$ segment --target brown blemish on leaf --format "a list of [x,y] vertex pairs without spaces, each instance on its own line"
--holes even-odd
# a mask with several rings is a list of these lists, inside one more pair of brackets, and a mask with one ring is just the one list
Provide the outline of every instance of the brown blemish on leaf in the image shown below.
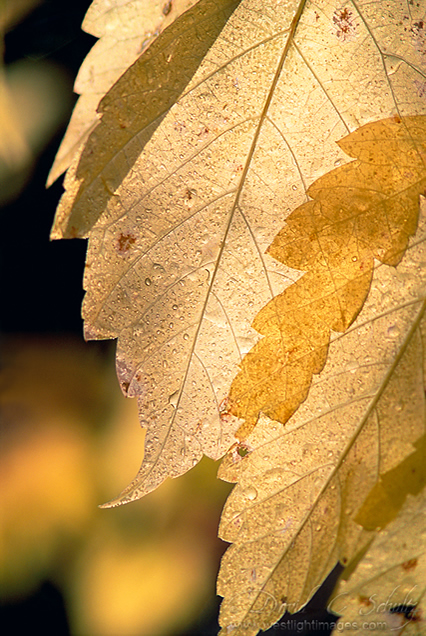
[[404,570],[408,572],[414,570],[416,567],[418,562],[416,558],[413,558],[401,564],[401,566]]
[[136,238],[130,233],[125,234],[121,233],[118,238],[116,243],[117,249],[122,255],[126,254],[136,242]]
[[410,30],[411,33],[414,39],[413,43],[416,50],[423,56],[426,54],[426,39],[425,22],[422,20],[414,23]]
[[172,7],[172,0],[167,0],[169,1],[165,3],[162,9],[162,12],[164,16],[168,16],[171,11]]
[[77,238],[79,237],[79,233],[77,228],[75,226],[71,226],[69,232],[69,237],[72,238]]
[[336,27],[336,36],[343,42],[355,39],[356,33],[356,29],[358,25],[355,21],[355,16],[352,10],[346,7],[336,10],[333,15],[333,22]]
[[371,600],[367,597],[363,595],[360,595],[358,596],[359,604],[364,606],[367,607],[371,606],[372,604]]
[[422,98],[425,97],[426,97],[426,82],[422,81],[416,79],[415,81],[414,79],[414,84],[417,90],[418,95]]
[[417,605],[407,605],[401,604],[393,607],[389,610],[389,614],[395,614],[404,617],[405,621],[416,622],[420,622],[421,618],[420,612],[417,612]]
[[127,394],[130,384],[131,383],[127,381],[123,381],[121,384],[121,387],[124,394]]
[[176,122],[175,121],[174,128],[177,132],[182,133],[186,128],[186,124],[183,122]]
[[237,432],[238,439],[244,440],[254,427],[261,411],[272,419],[285,423],[307,397],[313,374],[318,374],[325,365],[331,330],[345,332],[357,317],[369,292],[375,258],[385,264],[396,266],[405,252],[409,239],[416,231],[418,215],[418,198],[426,186],[425,159],[426,117],[391,118],[363,126],[339,142],[339,147],[356,160],[329,172],[314,182],[307,191],[312,200],[300,206],[291,214],[267,251],[275,259],[293,268],[306,271],[305,275],[266,305],[257,315],[252,325],[263,337],[242,360],[240,371],[232,384],[229,396],[229,412],[246,421]]

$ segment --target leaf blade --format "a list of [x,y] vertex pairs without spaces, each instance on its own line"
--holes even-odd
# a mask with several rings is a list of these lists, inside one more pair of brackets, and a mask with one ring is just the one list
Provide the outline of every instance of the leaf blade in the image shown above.
[[[334,141],[379,113],[388,117],[413,108],[410,88],[418,74],[410,59],[410,82],[390,87],[389,75],[379,75],[374,90],[367,78],[378,65],[383,68],[383,52],[377,44],[378,23],[372,27],[363,17],[364,5],[351,11],[351,37],[343,38],[336,25],[343,22],[337,6],[322,2],[320,14],[312,2],[287,4],[264,3],[260,14],[255,1],[247,0],[239,4],[178,101],[168,109],[159,127],[148,132],[141,151],[137,134],[130,154],[113,175],[108,151],[102,161],[108,168],[98,178],[92,171],[99,196],[81,186],[77,163],[68,174],[68,198],[58,213],[56,234],[84,235],[93,224],[86,268],[84,312],[87,338],[119,337],[118,374],[126,395],[139,395],[143,421],[163,417],[170,423],[148,434],[147,441],[161,455],[164,439],[176,439],[168,451],[166,465],[184,448],[184,470],[204,452],[218,458],[232,443],[236,426],[222,402],[241,357],[259,337],[249,326],[259,309],[301,274],[263,254],[275,234],[272,223],[281,225],[291,208],[301,204],[311,183],[343,157]],[[170,372],[168,385],[158,381],[158,367],[178,356],[180,363]],[[366,57],[358,43],[368,43],[368,61],[354,79],[351,66]],[[223,341],[222,361],[213,362],[208,343]],[[341,91],[341,81],[350,77],[355,91],[348,96]],[[189,289],[177,299],[172,296],[181,280]],[[184,325],[179,330],[171,319],[176,310]],[[76,225],[68,218],[69,208],[78,195],[74,210]],[[398,11],[389,23],[400,32]],[[191,412],[199,398],[208,406]],[[143,494],[133,483],[132,497]],[[181,423],[171,432],[170,418]],[[362,108],[353,95],[363,94]],[[160,50],[164,40],[161,35],[155,43]],[[340,43],[338,59],[331,51]],[[159,483],[156,475],[147,489]],[[321,127],[312,113],[320,113]],[[200,224],[208,217],[203,233]],[[141,368],[146,362],[149,374]]]

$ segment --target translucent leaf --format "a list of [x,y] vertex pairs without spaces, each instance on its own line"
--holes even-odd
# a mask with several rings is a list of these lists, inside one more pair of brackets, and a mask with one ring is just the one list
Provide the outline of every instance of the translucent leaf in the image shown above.
[[[237,439],[245,440],[263,406],[257,403],[250,418],[235,405],[240,399],[231,384],[247,351],[265,341],[253,320],[270,301],[303,288],[310,274],[302,275],[300,261],[277,260],[267,249],[291,212],[316,195],[314,181],[349,160],[351,132],[373,130],[364,126],[379,119],[409,138],[426,108],[418,83],[423,81],[420,27],[408,32],[405,23],[406,5],[398,2],[389,12],[379,3],[363,2],[344,9],[338,2],[261,2],[251,0],[214,2],[202,0],[178,18],[122,76],[100,103],[101,119],[69,170],[52,237],[90,236],[84,286],[87,291],[83,308],[86,338],[118,338],[117,371],[124,393],[138,397],[142,423],[147,429],[145,456],[139,475],[112,505],[133,500],[152,490],[168,476],[175,477],[193,466],[204,455],[220,458]],[[391,183],[380,173],[389,167],[384,160],[371,170],[385,202],[398,196],[405,200],[395,221],[400,242],[393,244],[393,230],[387,255],[357,245],[355,270],[368,260],[370,273],[363,273],[357,301],[340,323],[330,319],[327,330],[348,326],[358,313],[368,289],[373,256],[395,265],[416,228],[416,200],[423,187],[421,149],[405,146],[402,139],[398,155],[393,155]],[[322,370],[324,358],[311,363],[304,395],[314,373]],[[423,8],[411,7],[411,20],[420,20]],[[235,435],[242,417],[250,424]],[[364,168],[370,160],[355,153]],[[354,162],[340,168],[350,175]],[[394,163],[402,160],[401,175]]]
[[416,494],[425,484],[424,460],[425,404],[423,375],[426,344],[424,277],[418,276],[425,263],[426,210],[424,205],[421,226],[397,269],[380,265],[375,268],[369,296],[355,323],[343,334],[332,333],[326,365],[314,379],[307,398],[285,425],[263,416],[245,443],[249,452],[242,458],[232,453],[223,461],[219,474],[220,478],[238,483],[225,505],[219,536],[234,544],[223,557],[217,591],[225,597],[220,615],[224,633],[252,635],[274,623],[286,609],[306,603],[338,561],[346,565],[367,546],[375,532],[386,525],[396,516],[409,493]]
[[263,337],[242,361],[241,371],[232,383],[227,410],[246,421],[237,434],[244,438],[256,422],[260,412],[285,423],[306,397],[314,373],[319,373],[325,364],[331,331],[343,332],[350,326],[360,311],[370,288],[375,258],[388,265],[397,265],[417,227],[419,194],[425,191],[426,117],[388,119],[364,126],[339,142],[339,146],[357,160],[329,172],[313,183],[307,192],[312,199],[292,212],[268,249],[269,254],[286,265],[307,271],[297,282],[275,297],[256,316],[253,326]]
[[98,122],[97,108],[101,100],[123,73],[173,20],[196,2],[196,0],[134,0],[130,2],[119,2],[113,3],[109,0],[94,0],[89,8],[82,25],[83,30],[99,39],[83,62],[76,80],[74,89],[80,96],[48,177],[47,185],[52,184],[69,166],[74,156]]
[[331,609],[341,614],[340,623],[358,624],[357,634],[371,634],[373,624],[380,625],[380,633],[385,635],[398,634],[419,636],[425,632],[426,560],[425,548],[426,542],[426,492],[424,490],[416,496],[409,496],[398,517],[384,530],[377,535],[354,572],[347,581],[343,580],[334,592]]

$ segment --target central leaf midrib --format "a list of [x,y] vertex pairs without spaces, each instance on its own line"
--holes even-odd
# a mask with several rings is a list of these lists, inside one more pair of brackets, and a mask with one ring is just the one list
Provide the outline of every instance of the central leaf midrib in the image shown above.
[[202,325],[207,306],[214,284],[226,243],[239,202],[248,172],[250,168],[260,133],[272,100],[276,86],[278,82],[298,25],[307,0],[301,0],[291,23],[288,37],[281,56],[259,120],[245,164],[237,191],[235,197],[234,203],[229,214],[229,218],[217,258],[216,265],[213,272],[212,277],[200,315],[198,327],[194,337],[193,344],[189,353],[186,368],[173,415],[171,419],[169,428],[161,446],[157,459],[153,464],[150,471],[151,472],[157,464],[160,458],[163,449],[167,442],[176,417],[184,390],[191,365],[191,361]]

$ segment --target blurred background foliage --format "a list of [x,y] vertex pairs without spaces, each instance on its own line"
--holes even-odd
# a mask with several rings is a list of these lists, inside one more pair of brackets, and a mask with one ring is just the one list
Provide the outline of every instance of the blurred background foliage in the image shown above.
[[216,479],[216,465],[207,459],[179,480],[171,480],[137,504],[110,510],[98,510],[97,505],[115,496],[136,475],[143,453],[143,433],[138,424],[136,401],[123,399],[114,374],[114,342],[83,343],[80,314],[82,273],[86,246],[84,241],[49,243],[49,231],[62,189],[60,182],[45,190],[46,177],[75,102],[72,87],[77,70],[95,40],[79,29],[90,0],[0,0],[0,25],[3,63],[0,73],[0,184],[2,309],[0,491],[0,592],[2,604],[0,628],[4,634],[21,634],[38,630],[47,635],[151,636],[217,633],[215,579],[224,544],[217,539],[218,519],[230,486]]

